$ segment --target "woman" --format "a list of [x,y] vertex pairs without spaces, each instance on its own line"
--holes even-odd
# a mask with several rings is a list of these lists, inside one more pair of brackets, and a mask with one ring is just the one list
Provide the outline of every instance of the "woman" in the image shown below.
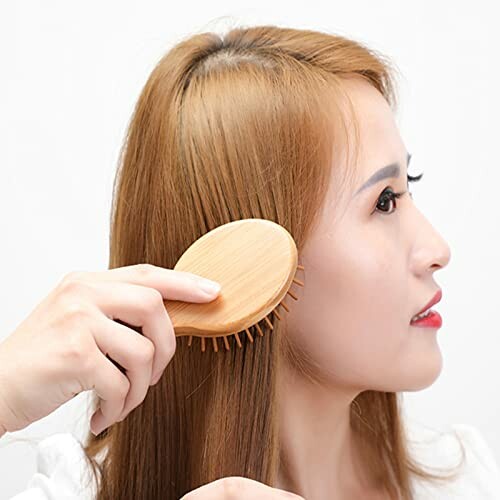
[[[440,294],[434,273],[450,261],[450,247],[416,207],[407,183],[421,179],[407,174],[410,157],[392,117],[396,102],[393,70],[383,57],[354,41],[336,35],[274,26],[235,28],[222,37],[212,33],[197,34],[178,43],[157,64],[139,97],[125,142],[117,177],[111,232],[110,269],[145,262],[172,269],[183,251],[202,234],[226,222],[251,217],[271,219],[289,230],[297,245],[305,288],[296,291],[300,299],[290,305],[290,312],[262,337],[229,352],[201,352],[198,343],[188,349],[186,337],[178,338],[175,356],[140,406],[96,436],[89,434],[84,450],[86,460],[100,479],[95,498],[224,498],[221,493],[241,489],[241,498],[255,498],[265,494],[259,483],[310,498],[458,498],[495,498],[496,464],[478,432],[468,426],[455,426],[458,448],[441,436],[432,442],[430,453],[411,448],[411,432],[402,416],[400,392],[421,390],[432,384],[441,373],[442,359],[437,340],[439,325],[425,328],[411,320]],[[477,468],[470,453],[480,449],[487,465]],[[438,459],[437,463],[419,463],[424,456]],[[220,478],[236,478],[231,480],[222,491]]]

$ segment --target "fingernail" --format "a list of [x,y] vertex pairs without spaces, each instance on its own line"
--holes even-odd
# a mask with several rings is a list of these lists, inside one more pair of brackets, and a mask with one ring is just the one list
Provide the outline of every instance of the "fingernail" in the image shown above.
[[219,292],[221,288],[220,284],[210,280],[207,280],[203,279],[205,280],[200,280],[198,284],[200,288],[203,292],[207,293],[210,295],[214,295]]

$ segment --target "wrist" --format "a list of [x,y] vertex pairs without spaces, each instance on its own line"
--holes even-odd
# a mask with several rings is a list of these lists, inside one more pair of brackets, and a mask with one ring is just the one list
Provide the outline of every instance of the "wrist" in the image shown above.
[[0,437],[7,433],[8,431],[5,422],[7,421],[8,417],[7,412],[8,414],[8,406],[6,406],[6,401],[5,396],[2,392],[2,380],[0,376]]

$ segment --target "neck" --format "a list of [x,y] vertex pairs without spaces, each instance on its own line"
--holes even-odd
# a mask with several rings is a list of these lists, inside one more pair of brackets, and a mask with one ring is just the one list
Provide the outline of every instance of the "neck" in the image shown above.
[[353,493],[363,491],[374,487],[363,469],[350,419],[350,405],[359,392],[353,388],[327,387],[308,380],[289,368],[284,367],[279,383],[280,411],[280,465],[277,488],[292,491],[310,500],[340,498],[354,498]]

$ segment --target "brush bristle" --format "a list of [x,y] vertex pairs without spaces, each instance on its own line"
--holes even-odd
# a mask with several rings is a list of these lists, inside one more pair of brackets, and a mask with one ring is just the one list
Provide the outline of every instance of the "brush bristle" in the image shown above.
[[[257,323],[246,329],[242,332],[236,332],[232,334],[212,337],[212,342],[214,353],[219,351],[217,340],[219,338],[223,339],[224,346],[226,351],[230,351],[230,346],[228,340],[229,337],[234,337],[238,347],[242,349],[242,344],[238,333],[245,333],[250,343],[254,343],[254,338],[249,329],[255,326],[260,337],[264,337],[264,333],[259,325],[259,321]],[[275,315],[278,320],[282,320],[282,318],[277,310],[279,306],[282,306],[286,312],[290,311],[286,303],[281,301],[276,308],[271,311]],[[265,321],[270,330],[274,329],[272,322],[269,319],[267,315],[260,321]],[[201,351],[205,353],[206,347],[206,342],[205,337],[200,337],[201,345]],[[292,282],[304,288],[304,283],[294,277]],[[294,300],[298,300],[298,297],[290,289],[286,293],[291,296]],[[189,336],[188,341],[188,348],[192,345],[193,336]],[[297,265],[297,269],[304,270],[304,266],[300,265]]]

